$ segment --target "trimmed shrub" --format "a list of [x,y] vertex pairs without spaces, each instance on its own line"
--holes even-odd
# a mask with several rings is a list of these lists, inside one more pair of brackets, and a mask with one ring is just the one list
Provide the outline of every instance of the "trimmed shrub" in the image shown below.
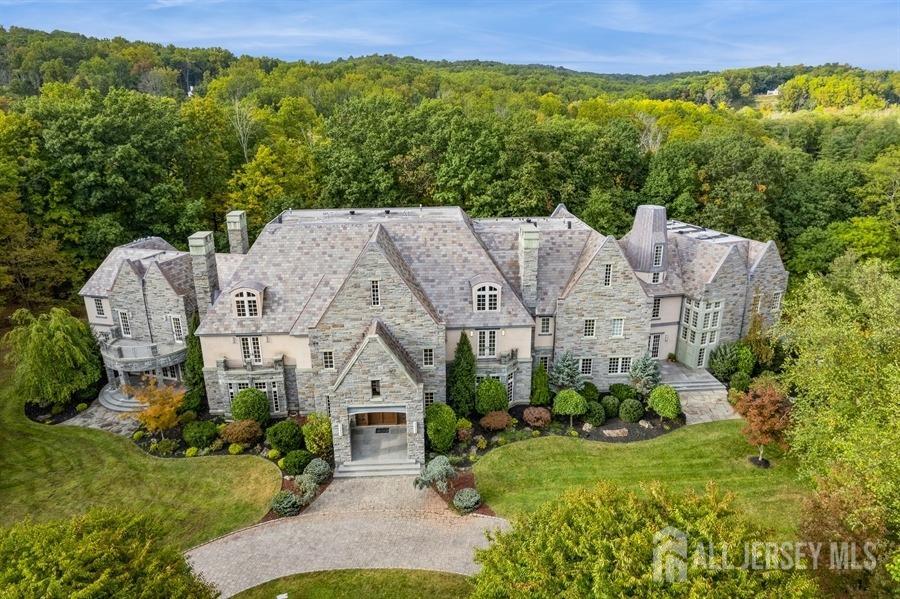
[[600,394],[599,390],[592,382],[586,381],[581,389],[580,394],[584,397],[586,401],[591,402],[595,402],[599,400]]
[[426,434],[431,447],[435,451],[441,453],[446,453],[451,447],[456,436],[457,418],[452,408],[446,404],[440,403],[434,403],[426,408],[425,413],[425,422]]
[[673,387],[666,385],[662,385],[653,389],[650,394],[648,402],[650,407],[661,417],[671,419],[675,419],[681,412],[681,407],[678,394]]
[[282,455],[282,453],[277,449],[270,449],[267,453],[267,458],[271,460],[276,461],[280,459]]
[[280,516],[284,517],[297,515],[300,511],[302,507],[301,502],[299,497],[290,491],[282,490],[277,493],[271,501],[270,506],[273,511]]
[[185,425],[191,423],[197,420],[197,413],[191,410],[181,411],[178,417],[178,424]]
[[442,493],[446,493],[448,489],[448,481],[456,477],[457,474],[455,468],[450,464],[449,459],[445,456],[437,456],[428,462],[424,468],[422,474],[414,480],[414,484],[416,488],[421,489],[428,487],[434,487]]
[[308,505],[315,498],[319,488],[318,484],[311,475],[303,474],[295,478],[295,483],[297,486],[297,494],[302,506]]
[[83,402],[78,404],[77,404],[75,408],[76,412],[80,413],[84,411],[88,408],[88,404]]
[[185,457],[193,457],[197,456],[200,450],[200,448],[196,447],[188,447],[185,451]]
[[731,389],[735,389],[741,392],[746,392],[749,388],[751,380],[750,376],[747,372],[739,371],[733,374],[729,382],[729,386]]
[[194,421],[185,425],[182,433],[182,437],[187,445],[192,447],[203,448],[207,447],[218,437],[218,431],[216,425],[210,421]]
[[742,372],[747,374],[748,376],[752,375],[756,362],[756,358],[751,348],[747,345],[743,343],[739,343],[736,349],[736,364],[737,372]]
[[605,409],[601,403],[597,401],[591,401],[587,403],[587,408],[584,420],[594,426],[600,426],[604,424],[606,417]]
[[331,469],[329,463],[319,458],[313,458],[306,467],[303,472],[303,476],[308,477],[314,481],[318,486],[329,478],[331,474]]
[[225,442],[230,443],[239,443],[248,445],[256,443],[258,439],[262,436],[262,429],[257,421],[250,419],[240,420],[229,423],[222,429],[220,435]]
[[219,451],[224,447],[225,441],[221,438],[216,438],[208,448],[210,452]]
[[722,382],[728,382],[733,374],[737,371],[737,344],[732,342],[727,342],[719,345],[710,353],[708,364],[708,369],[712,375]]
[[629,385],[620,383],[615,383],[610,386],[609,392],[621,402],[630,399],[637,400],[637,390]]
[[644,409],[642,404],[635,399],[625,399],[619,407],[619,416],[623,421],[631,423],[638,422],[644,415]]
[[495,411],[489,413],[480,419],[479,423],[482,428],[492,431],[497,431],[505,429],[510,424],[510,417],[508,413],[504,411]]
[[573,416],[584,414],[587,408],[587,403],[582,395],[573,389],[566,389],[558,393],[554,399],[553,408],[553,413],[559,415],[569,416],[569,425],[572,426]]
[[491,412],[508,410],[507,388],[498,380],[491,378],[486,378],[478,385],[476,401],[476,411],[480,414],[485,415]]
[[523,415],[525,421],[531,428],[543,428],[550,424],[552,419],[550,411],[546,408],[533,406],[525,409]]
[[228,453],[231,455],[237,455],[243,453],[246,447],[243,443],[231,443],[228,447]]
[[284,472],[289,475],[298,475],[302,474],[307,465],[311,462],[314,456],[308,450],[294,450],[287,453],[280,463]]
[[544,406],[550,404],[550,395],[549,380],[548,373],[540,363],[533,373],[532,377],[530,402],[532,406]]
[[454,506],[460,511],[464,513],[468,513],[475,510],[481,505],[482,501],[481,497],[477,490],[473,488],[463,488],[456,493],[453,499]]
[[467,441],[472,437],[473,431],[473,425],[471,421],[466,418],[461,418],[457,420],[456,427],[456,431],[457,439],[461,441]]
[[236,420],[242,420],[251,419],[263,426],[269,419],[269,403],[265,393],[259,389],[251,388],[238,391],[231,403],[231,411],[232,417]]
[[299,425],[294,420],[285,420],[268,428],[266,432],[266,440],[271,447],[283,453],[302,448],[303,439],[302,432]]
[[332,444],[332,434],[330,418],[326,415],[318,413],[313,413],[308,416],[306,423],[301,427],[306,448],[315,455],[324,458],[330,457],[333,451]]
[[137,430],[132,434],[132,438],[136,443],[144,438],[146,434],[145,431],[141,430]]
[[178,448],[179,442],[174,439],[161,439],[161,440],[152,444],[150,448],[151,452],[158,454],[156,455],[167,457],[173,455]]
[[619,399],[612,395],[608,395],[601,398],[600,402],[604,409],[606,418],[614,418],[619,416],[619,407],[620,403]]

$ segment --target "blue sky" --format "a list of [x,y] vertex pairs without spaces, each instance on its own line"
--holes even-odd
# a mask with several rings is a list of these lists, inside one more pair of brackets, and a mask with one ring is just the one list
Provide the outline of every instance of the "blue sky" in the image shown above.
[[0,23],[47,30],[60,29],[100,37],[116,36],[186,46],[221,46],[237,54],[266,55],[280,58],[325,61],[340,57],[385,53],[431,59],[479,59],[518,63],[538,63],[603,73],[623,72],[645,74],[773,64],[842,62],[870,68],[900,69],[900,0],[782,1],[773,0],[667,1],[608,0],[405,2],[371,0],[363,2],[188,0],[133,0],[97,2],[0,0]]

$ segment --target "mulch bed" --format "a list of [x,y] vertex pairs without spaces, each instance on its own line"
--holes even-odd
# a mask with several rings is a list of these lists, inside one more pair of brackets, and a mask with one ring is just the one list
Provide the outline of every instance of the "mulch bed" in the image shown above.
[[[27,417],[31,420],[38,423],[55,425],[63,422],[75,416],[79,413],[75,406],[82,402],[72,402],[66,405],[62,411],[56,414],[51,414],[49,407],[42,407],[33,403],[26,403],[24,410]],[[90,406],[91,402],[84,402]]]
[[[315,501],[328,487],[333,479],[330,478],[320,485],[316,495],[308,505],[301,508],[300,512],[301,514],[311,506]],[[297,492],[298,488],[294,480],[282,476],[281,490],[284,491]],[[262,523],[283,518],[280,516],[270,509],[262,519],[257,523]],[[284,516],[287,517],[294,517],[292,516]]]
[[[450,483],[447,493],[440,493],[436,488],[435,491],[447,502],[449,509],[456,510],[453,504],[453,498],[458,491],[464,488],[476,488],[474,473],[470,470],[458,470],[457,476]],[[496,514],[487,504],[483,503],[477,509],[470,513],[479,514],[489,516],[496,516]]]

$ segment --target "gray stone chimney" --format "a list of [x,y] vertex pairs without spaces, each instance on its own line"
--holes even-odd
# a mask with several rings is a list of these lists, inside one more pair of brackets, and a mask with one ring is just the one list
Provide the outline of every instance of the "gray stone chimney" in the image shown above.
[[193,233],[188,239],[191,258],[195,292],[197,297],[198,312],[201,319],[205,316],[209,307],[218,291],[219,285],[213,234],[210,230]]
[[536,305],[537,290],[538,260],[540,240],[540,233],[534,223],[520,225],[519,232],[519,248],[518,252],[520,275],[520,283],[523,302],[527,308],[534,309]]
[[247,221],[246,211],[241,210],[230,211],[226,216],[226,223],[229,245],[229,251],[233,254],[246,254],[249,248]]

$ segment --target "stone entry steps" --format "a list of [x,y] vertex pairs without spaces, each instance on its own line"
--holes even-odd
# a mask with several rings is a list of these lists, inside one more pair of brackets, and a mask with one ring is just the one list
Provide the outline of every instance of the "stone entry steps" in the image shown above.
[[334,478],[369,477],[398,476],[418,476],[421,472],[421,465],[414,461],[410,460],[408,461],[387,463],[369,462],[346,462],[338,466],[334,473]]
[[711,380],[702,380],[686,381],[672,382],[664,383],[671,386],[677,391],[720,391],[725,392],[726,390],[725,386],[720,382],[714,378]]
[[100,404],[110,410],[118,412],[131,412],[142,411],[145,406],[139,402],[132,398],[128,397],[110,385],[106,385],[101,391],[98,398]]

